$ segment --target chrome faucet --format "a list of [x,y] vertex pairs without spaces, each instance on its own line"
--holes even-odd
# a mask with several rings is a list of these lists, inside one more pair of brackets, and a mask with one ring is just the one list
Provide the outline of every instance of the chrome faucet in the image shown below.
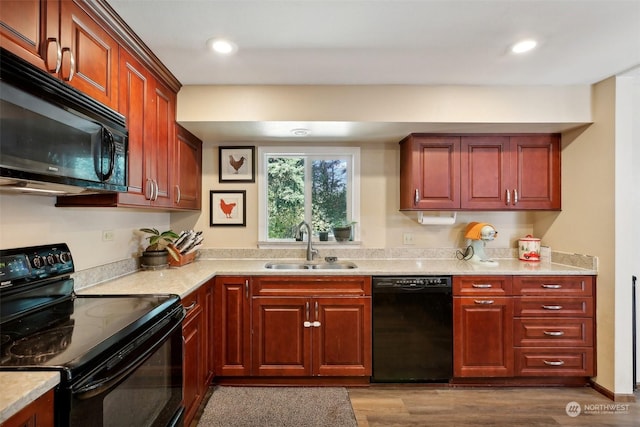
[[297,232],[300,233],[302,227],[306,227],[307,235],[307,239],[308,239],[307,243],[306,260],[309,261],[313,261],[314,256],[318,254],[318,250],[312,248],[312,233],[310,225],[306,221],[302,221],[297,227]]

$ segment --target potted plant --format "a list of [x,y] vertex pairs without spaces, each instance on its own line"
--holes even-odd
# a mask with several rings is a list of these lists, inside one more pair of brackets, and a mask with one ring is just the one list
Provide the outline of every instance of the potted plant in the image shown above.
[[314,229],[318,232],[318,236],[320,241],[328,241],[328,237],[329,231],[331,228],[330,224],[323,219],[322,218],[315,221],[313,221]]
[[171,256],[174,260],[179,260],[179,255],[172,243],[180,236],[171,230],[169,230],[162,232],[154,228],[141,228],[140,231],[150,235],[146,238],[149,242],[149,244],[140,257],[140,262],[142,267],[151,269],[158,268],[162,268],[168,266],[168,256]]
[[356,223],[353,221],[342,221],[333,225],[333,233],[336,240],[340,242],[345,241],[351,240],[352,236],[353,226]]

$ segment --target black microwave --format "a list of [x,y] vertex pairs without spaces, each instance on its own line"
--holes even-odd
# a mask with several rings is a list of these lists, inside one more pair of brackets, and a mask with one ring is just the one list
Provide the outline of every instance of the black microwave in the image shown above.
[[127,191],[127,154],[128,134],[124,116],[27,63],[4,49],[1,53],[0,66],[0,190],[40,189],[44,192],[51,190],[55,193],[70,193]]

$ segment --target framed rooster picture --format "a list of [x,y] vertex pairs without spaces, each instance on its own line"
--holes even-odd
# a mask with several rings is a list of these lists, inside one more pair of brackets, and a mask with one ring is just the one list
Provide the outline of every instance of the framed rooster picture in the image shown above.
[[219,182],[255,182],[255,147],[251,146],[219,146]]
[[246,226],[246,211],[245,207],[246,199],[246,190],[230,191],[216,191],[212,190],[210,193],[210,226]]

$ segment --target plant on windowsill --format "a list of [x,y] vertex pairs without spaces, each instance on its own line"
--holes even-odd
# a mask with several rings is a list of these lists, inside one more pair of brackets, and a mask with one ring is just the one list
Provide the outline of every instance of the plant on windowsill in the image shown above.
[[168,256],[171,256],[174,260],[179,260],[179,255],[172,243],[180,236],[171,230],[161,232],[154,228],[141,228],[139,231],[150,235],[145,238],[149,241],[149,244],[140,257],[140,264],[143,269],[154,269],[165,268],[168,264]]
[[333,233],[336,241],[341,242],[352,240],[353,226],[356,223],[353,221],[342,221],[333,225]]
[[318,236],[320,241],[328,241],[328,237],[329,231],[331,228],[330,224],[323,219],[317,219],[319,220],[314,220],[313,223],[314,229],[318,232]]

